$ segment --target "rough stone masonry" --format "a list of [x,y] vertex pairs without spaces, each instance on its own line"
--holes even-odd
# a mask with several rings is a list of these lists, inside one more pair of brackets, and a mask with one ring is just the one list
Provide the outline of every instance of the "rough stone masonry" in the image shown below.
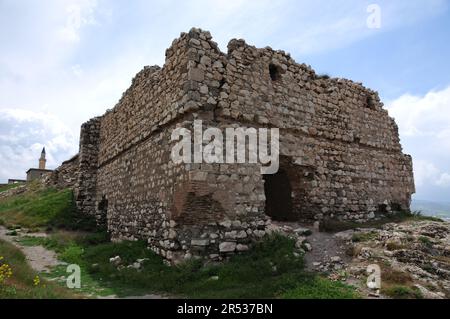
[[[409,209],[411,196],[415,192],[411,157],[402,153],[397,126],[383,106],[377,93],[349,80],[318,76],[308,65],[296,63],[287,53],[269,48],[258,49],[242,40],[230,40],[227,53],[221,52],[209,33],[195,28],[175,40],[167,51],[164,67],[146,67],[135,76],[131,85],[114,108],[82,125],[79,154],[56,171],[54,180],[73,187],[78,207],[82,213],[96,216],[100,224],[105,222],[114,240],[147,240],[150,248],[173,263],[199,255],[218,261],[228,254],[248,250],[253,240],[263,237],[271,220],[320,221],[330,218],[341,220],[365,221],[403,209]],[[260,164],[174,164],[170,157],[172,146],[170,139],[172,131],[179,127],[192,128],[193,120],[202,120],[204,126],[223,128],[231,127],[280,128],[280,171],[274,175],[261,175]]]

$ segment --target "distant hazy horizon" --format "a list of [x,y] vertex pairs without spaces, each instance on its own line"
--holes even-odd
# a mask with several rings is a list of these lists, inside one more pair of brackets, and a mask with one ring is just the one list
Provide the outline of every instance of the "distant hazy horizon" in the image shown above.
[[446,220],[450,220],[450,202],[438,201],[434,201],[419,199],[412,199],[411,210],[414,211],[421,211],[425,215],[438,217]]

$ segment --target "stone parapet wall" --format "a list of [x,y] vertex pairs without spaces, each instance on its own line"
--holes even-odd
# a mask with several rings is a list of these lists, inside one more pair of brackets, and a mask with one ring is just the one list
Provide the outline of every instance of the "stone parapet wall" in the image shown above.
[[70,159],[62,163],[63,164],[52,172],[47,180],[48,185],[63,189],[64,188],[70,188],[74,189],[77,185],[79,172],[79,155],[77,154]]

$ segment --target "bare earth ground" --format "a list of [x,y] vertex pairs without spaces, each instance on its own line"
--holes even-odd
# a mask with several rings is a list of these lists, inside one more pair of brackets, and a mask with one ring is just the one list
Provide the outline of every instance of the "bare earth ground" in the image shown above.
[[344,262],[350,262],[352,258],[345,254],[346,248],[344,244],[336,240],[333,233],[320,232],[313,227],[313,225],[293,222],[273,222],[276,227],[280,227],[285,233],[297,236],[295,230],[302,228],[309,230],[312,234],[308,235],[301,235],[304,239],[312,245],[311,250],[306,252],[305,257],[305,268],[308,270],[313,271],[317,270],[318,263],[325,263],[331,261],[331,257],[339,257]]
[[[20,249],[24,254],[31,268],[37,272],[50,272],[51,268],[65,263],[58,260],[55,252],[49,250],[42,246],[31,246],[31,247],[20,245],[15,239],[21,236],[20,233],[16,236],[10,236],[6,234],[11,231],[0,225],[0,239],[8,242],[14,245]],[[28,233],[27,236],[40,237],[45,237],[48,235],[44,233]]]

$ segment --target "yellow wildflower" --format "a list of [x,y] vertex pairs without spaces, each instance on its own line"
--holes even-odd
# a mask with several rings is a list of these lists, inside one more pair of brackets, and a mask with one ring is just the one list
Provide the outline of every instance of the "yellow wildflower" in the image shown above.
[[[6,280],[11,277],[13,273],[11,268],[8,264],[4,263],[0,263],[0,284],[1,284]],[[0,257],[0,261],[4,259],[1,255]]]
[[38,286],[40,284],[40,280],[39,276],[36,276],[33,281],[34,286]]

